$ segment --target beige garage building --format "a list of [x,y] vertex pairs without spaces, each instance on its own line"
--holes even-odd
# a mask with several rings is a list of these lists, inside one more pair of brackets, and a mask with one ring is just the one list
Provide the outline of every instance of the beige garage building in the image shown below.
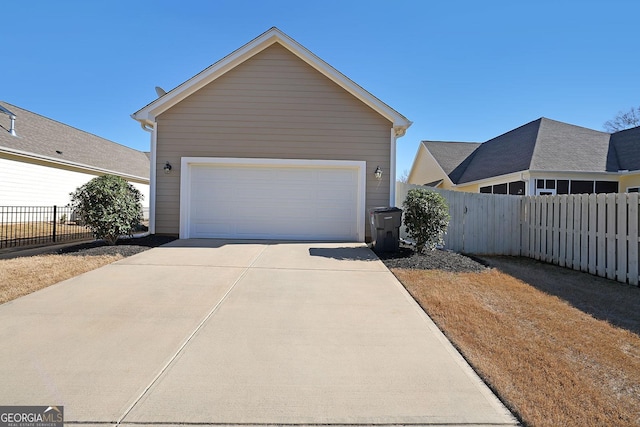
[[166,234],[179,234],[181,238],[244,238],[363,241],[368,238],[367,208],[393,205],[395,197],[395,140],[403,135],[411,122],[276,28],[273,28],[136,112],[133,116],[151,135],[152,144],[151,203],[151,232]]

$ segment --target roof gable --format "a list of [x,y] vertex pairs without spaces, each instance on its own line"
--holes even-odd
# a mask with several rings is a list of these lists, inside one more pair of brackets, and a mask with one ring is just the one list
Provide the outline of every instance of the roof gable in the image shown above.
[[15,125],[17,136],[12,136],[4,126],[0,130],[0,151],[13,154],[37,159],[49,162],[141,179],[148,179],[150,166],[149,159],[145,153],[116,143],[32,112],[5,102],[1,102],[16,116]]
[[481,144],[473,154],[473,158],[469,160],[468,165],[460,177],[459,182],[463,183],[475,181],[506,174],[522,171],[529,169],[542,119],[538,119]]
[[618,171],[618,164],[615,152],[609,143],[610,134],[544,118],[540,122],[539,130],[530,166],[531,170],[596,172],[613,171]]
[[471,159],[474,151],[481,145],[480,143],[456,142],[422,141],[422,143],[449,177],[452,182],[456,185]]
[[226,73],[275,43],[279,43],[298,57],[384,117],[393,123],[397,136],[402,136],[411,124],[409,120],[318,57],[275,27],[274,27],[232,53],[152,102],[132,115],[134,119],[145,125],[153,125],[157,116]]

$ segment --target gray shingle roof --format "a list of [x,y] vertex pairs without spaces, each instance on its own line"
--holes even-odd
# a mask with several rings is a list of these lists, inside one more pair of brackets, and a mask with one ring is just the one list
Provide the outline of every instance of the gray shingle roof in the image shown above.
[[469,182],[529,169],[534,150],[539,129],[542,119],[539,119],[490,140],[480,145],[465,170],[459,178],[458,183]]
[[640,127],[610,134],[544,118],[540,118],[481,144],[450,142],[436,142],[422,141],[454,183],[465,183],[526,170],[548,171],[601,172],[617,172],[621,170],[640,170]]
[[481,145],[480,143],[460,142],[424,141],[422,142],[445,172],[455,184],[471,159],[471,154]]
[[539,129],[534,151],[529,169],[534,170],[590,172],[618,171],[617,162],[612,148],[609,143],[610,134],[543,118],[539,120]]
[[119,174],[149,179],[150,161],[145,153],[116,143],[45,117],[0,100],[0,104],[16,115],[15,126],[17,137],[9,134],[9,116],[0,113],[0,149],[16,150],[34,155],[41,158],[45,157],[59,162],[112,172]]
[[627,170],[631,171],[636,170],[640,170],[640,127],[636,127],[631,129],[621,131],[611,135],[611,144],[613,147],[615,152],[619,170]]

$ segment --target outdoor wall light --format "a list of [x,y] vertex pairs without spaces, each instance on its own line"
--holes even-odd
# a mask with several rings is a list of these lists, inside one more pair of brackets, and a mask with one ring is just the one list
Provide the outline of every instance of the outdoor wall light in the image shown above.
[[167,161],[163,169],[165,174],[169,174],[171,172],[172,168],[171,164]]
[[377,167],[374,173],[375,177],[379,180],[382,178],[382,174],[383,174],[382,170],[379,165]]

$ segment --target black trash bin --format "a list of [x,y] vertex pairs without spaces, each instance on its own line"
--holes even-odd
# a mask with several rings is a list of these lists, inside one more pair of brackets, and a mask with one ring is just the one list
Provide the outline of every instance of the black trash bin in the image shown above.
[[371,230],[371,234],[373,249],[377,252],[394,252],[399,250],[399,229],[401,225],[403,210],[396,207],[378,207],[369,210],[369,214]]

